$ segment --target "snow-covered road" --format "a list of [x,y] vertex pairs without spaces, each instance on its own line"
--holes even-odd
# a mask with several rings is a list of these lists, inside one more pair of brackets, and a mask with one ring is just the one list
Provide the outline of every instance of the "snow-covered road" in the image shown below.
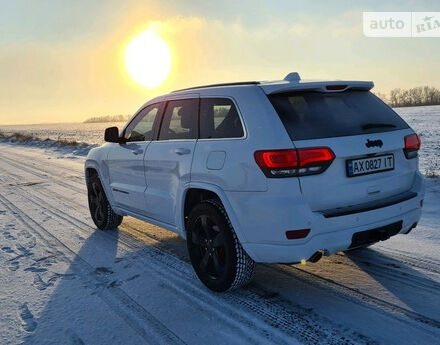
[[164,229],[126,217],[119,231],[97,231],[89,217],[83,173],[83,159],[37,148],[0,144],[0,344],[129,344],[159,343],[216,344],[324,344],[380,343],[389,344],[440,344],[440,179],[428,179],[425,213],[419,226],[409,236],[402,235],[364,250],[328,257],[315,264],[297,265],[258,265],[256,277],[248,288],[225,294],[211,293],[197,280],[188,261],[185,242]]

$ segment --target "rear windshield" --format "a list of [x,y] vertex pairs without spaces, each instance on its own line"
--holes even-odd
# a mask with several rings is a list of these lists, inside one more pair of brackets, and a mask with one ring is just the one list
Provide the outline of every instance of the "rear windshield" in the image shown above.
[[269,95],[270,100],[278,114],[292,140],[301,140],[355,135],[390,131],[409,128],[407,124],[390,108],[369,91],[346,91],[335,93],[305,92],[283,93]]

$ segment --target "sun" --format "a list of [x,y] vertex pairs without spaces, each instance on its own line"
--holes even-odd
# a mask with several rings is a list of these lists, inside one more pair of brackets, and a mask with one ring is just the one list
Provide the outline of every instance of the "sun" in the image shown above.
[[171,55],[169,47],[166,42],[150,30],[142,32],[130,41],[125,50],[125,64],[128,72],[131,78],[138,83],[148,88],[154,88],[162,84],[167,78],[170,72],[171,64]]

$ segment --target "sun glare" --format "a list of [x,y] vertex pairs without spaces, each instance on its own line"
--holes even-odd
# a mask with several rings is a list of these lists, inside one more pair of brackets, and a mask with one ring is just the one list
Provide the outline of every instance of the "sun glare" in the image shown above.
[[158,86],[165,81],[169,74],[171,66],[171,55],[170,50],[166,42],[150,30],[147,30],[137,35],[127,46],[125,52],[125,64],[129,74],[134,81],[148,88],[153,88]]

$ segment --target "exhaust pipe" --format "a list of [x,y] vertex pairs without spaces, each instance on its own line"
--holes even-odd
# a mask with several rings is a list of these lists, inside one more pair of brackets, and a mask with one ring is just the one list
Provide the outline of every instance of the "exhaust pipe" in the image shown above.
[[323,255],[323,251],[321,250],[317,251],[307,260],[310,262],[315,263],[319,261],[322,257]]

